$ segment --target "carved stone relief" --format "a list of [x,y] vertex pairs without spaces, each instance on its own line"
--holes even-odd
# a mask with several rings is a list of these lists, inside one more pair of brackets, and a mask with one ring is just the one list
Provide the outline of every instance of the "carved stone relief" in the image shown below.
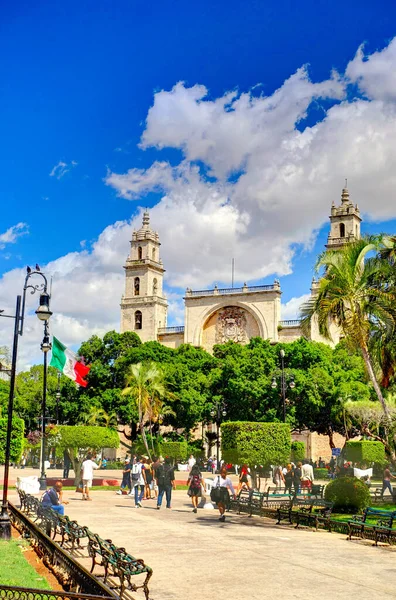
[[239,343],[247,343],[246,322],[246,313],[242,308],[229,306],[219,311],[216,326],[216,343],[221,344],[231,341]]

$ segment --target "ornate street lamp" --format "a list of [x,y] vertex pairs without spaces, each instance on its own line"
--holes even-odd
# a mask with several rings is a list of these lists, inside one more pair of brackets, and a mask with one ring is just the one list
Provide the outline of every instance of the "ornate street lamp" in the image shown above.
[[[291,388],[291,389],[295,388],[294,376],[286,377],[285,372],[284,361],[285,353],[282,348],[280,351],[281,364],[280,383],[280,388],[282,401],[283,417],[283,422],[286,422],[286,395],[287,387]],[[275,375],[272,380],[271,386],[273,389],[277,388],[277,379]]]
[[216,449],[216,453],[217,471],[220,465],[219,461],[220,449],[220,425],[223,419],[223,418],[227,416],[226,405],[222,402],[217,402],[213,408],[210,412],[210,414],[216,424],[217,430]]
[[[10,539],[11,535],[11,525],[8,510],[8,490],[11,440],[14,396],[19,336],[23,336],[24,316],[27,290],[31,290],[31,295],[36,292],[40,292],[40,299],[39,306],[36,312],[39,319],[44,321],[45,325],[45,334],[48,338],[48,320],[52,314],[49,308],[49,295],[47,291],[47,280],[44,274],[40,271],[40,267],[37,265],[34,271],[28,266],[23,291],[23,295],[18,295],[16,301],[15,315],[4,315],[0,313],[1,317],[11,318],[15,319],[14,328],[12,358],[10,380],[10,386],[8,406],[8,415],[6,439],[3,491],[0,518],[0,539]],[[45,281],[40,284],[31,284],[29,280],[34,276],[39,276]]]

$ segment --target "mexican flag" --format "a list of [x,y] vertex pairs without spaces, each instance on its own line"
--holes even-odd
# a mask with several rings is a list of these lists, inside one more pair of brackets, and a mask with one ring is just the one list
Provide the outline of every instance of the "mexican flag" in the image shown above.
[[53,336],[52,355],[50,365],[61,371],[66,376],[73,380],[78,385],[85,387],[87,386],[87,382],[85,379],[90,369],[90,367],[85,366],[80,360],[78,356],[61,343],[57,338]]

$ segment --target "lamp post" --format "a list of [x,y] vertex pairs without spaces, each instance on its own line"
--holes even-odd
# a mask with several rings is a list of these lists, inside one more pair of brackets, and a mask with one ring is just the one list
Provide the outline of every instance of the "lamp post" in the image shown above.
[[[286,422],[286,395],[287,387],[294,388],[295,384],[293,376],[289,378],[286,377],[285,372],[284,361],[285,353],[283,349],[281,349],[280,352],[281,365],[280,384],[280,388],[282,401],[283,422]],[[272,380],[271,386],[273,389],[277,388],[277,380],[275,375]]]
[[216,450],[216,454],[217,470],[219,469],[220,439],[220,425],[224,417],[226,417],[227,413],[225,405],[223,402],[217,402],[213,408],[210,413],[216,424],[217,429]]
[[57,378],[57,383],[56,402],[56,423],[58,426],[59,422],[59,405],[61,397],[60,386],[61,377],[61,373],[62,372],[58,371]]
[[[16,301],[15,315],[4,315],[0,310],[0,316],[14,319],[14,328],[10,384],[8,407],[8,416],[6,438],[4,476],[2,501],[0,517],[0,539],[10,539],[11,535],[11,525],[8,510],[8,490],[12,425],[13,407],[14,401],[16,370],[19,336],[23,336],[24,316],[27,289],[31,290],[31,295],[39,291],[40,297],[39,307],[36,312],[37,316],[42,320],[47,321],[52,314],[49,309],[49,296],[47,292],[47,279],[36,264],[36,270],[32,271],[28,266],[23,291],[23,295],[18,295]],[[45,283],[32,285],[28,280],[35,275],[41,276]]]
[[43,353],[43,384],[42,407],[41,411],[42,413],[41,447],[41,474],[39,479],[40,485],[40,490],[47,490],[45,463],[45,451],[46,447],[45,440],[45,429],[46,407],[47,383],[47,360],[48,352],[51,350],[52,346],[50,342],[48,327],[48,320],[44,320],[44,336],[40,347]]

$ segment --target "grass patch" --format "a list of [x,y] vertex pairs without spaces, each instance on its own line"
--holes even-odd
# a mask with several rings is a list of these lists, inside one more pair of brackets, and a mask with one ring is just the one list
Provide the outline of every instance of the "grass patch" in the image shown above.
[[[357,513],[346,514],[344,513],[331,513],[331,519],[342,522],[346,522],[353,519],[353,514],[359,514]],[[377,505],[374,504],[370,507],[375,508],[382,509],[386,511],[396,511],[396,506],[392,503],[383,503],[385,504]],[[367,519],[366,522],[368,524],[375,524],[377,521],[377,519]],[[396,529],[396,522],[394,527]]]
[[28,545],[26,541],[20,540],[11,540],[7,541],[0,541],[0,581],[2,585],[17,586],[44,589],[51,589],[49,584],[46,579],[38,574],[25,558],[23,554],[23,548]]

